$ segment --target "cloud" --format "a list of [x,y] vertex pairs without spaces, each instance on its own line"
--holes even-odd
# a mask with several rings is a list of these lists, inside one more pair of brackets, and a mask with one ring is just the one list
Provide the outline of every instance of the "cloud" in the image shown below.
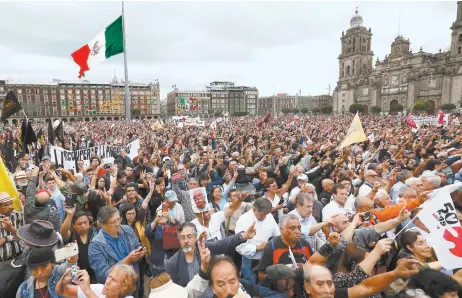
[[[232,80],[237,84],[257,87],[262,95],[270,95],[275,92],[314,94],[325,93],[329,84],[334,87],[338,78],[338,60],[341,32],[349,29],[349,22],[357,5],[367,28],[371,27],[373,35],[372,50],[381,60],[390,50],[390,45],[398,33],[398,18],[401,13],[400,34],[410,39],[412,48],[416,53],[421,45],[426,52],[437,52],[440,48],[445,51],[450,44],[450,27],[456,16],[456,2],[352,2],[179,2],[166,1],[162,2],[125,2],[127,41],[130,81],[147,82],[159,79],[163,98],[175,83],[181,89],[201,89],[210,82],[216,80]],[[47,82],[54,78],[66,80],[76,80],[78,68],[71,59],[70,54],[93,37],[121,13],[121,2],[62,2],[0,2],[0,78],[11,78],[22,81]],[[106,82],[111,80],[116,70],[118,77],[123,77],[123,56],[119,55],[101,64],[85,77],[91,81]]]

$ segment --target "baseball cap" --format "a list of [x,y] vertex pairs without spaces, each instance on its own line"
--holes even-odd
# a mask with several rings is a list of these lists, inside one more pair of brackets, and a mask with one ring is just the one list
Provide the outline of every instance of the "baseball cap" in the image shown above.
[[308,179],[307,175],[303,174],[301,174],[297,177],[297,181],[298,180],[308,181]]
[[171,158],[169,156],[165,156],[162,160],[162,162],[169,161],[171,161]]
[[165,199],[166,199],[170,202],[174,202],[178,201],[178,199],[176,193],[172,190],[170,190],[165,193]]

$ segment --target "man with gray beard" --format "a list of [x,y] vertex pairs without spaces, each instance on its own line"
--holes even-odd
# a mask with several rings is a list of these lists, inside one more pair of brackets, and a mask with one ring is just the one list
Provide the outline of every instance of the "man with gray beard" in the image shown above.
[[[166,270],[173,282],[181,286],[186,287],[189,281],[191,281],[195,275],[199,273],[200,263],[200,254],[196,241],[206,235],[201,235],[198,237],[195,225],[190,223],[183,223],[178,229],[178,236],[180,241],[181,249],[166,262]],[[205,246],[209,249],[212,255],[223,254],[230,254],[239,245],[254,237],[255,233],[255,229],[253,225],[244,233],[239,233],[235,235],[227,237],[221,240],[213,242],[205,241]],[[211,289],[208,289],[204,297],[212,297],[213,295]]]

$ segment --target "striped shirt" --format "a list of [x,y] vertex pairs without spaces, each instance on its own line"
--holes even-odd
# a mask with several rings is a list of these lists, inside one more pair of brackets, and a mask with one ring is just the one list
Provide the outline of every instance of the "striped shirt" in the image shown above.
[[[0,261],[10,260],[11,259],[23,250],[23,249],[18,240],[15,240],[13,235],[9,232],[0,228],[0,239],[7,238],[4,244],[0,246]],[[18,229],[24,225],[24,218],[22,212],[13,211],[10,216],[10,220],[15,228]]]

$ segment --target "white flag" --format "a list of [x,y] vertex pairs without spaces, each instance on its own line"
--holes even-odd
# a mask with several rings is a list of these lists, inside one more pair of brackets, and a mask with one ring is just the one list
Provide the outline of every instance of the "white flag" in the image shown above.
[[423,205],[423,209],[419,212],[418,217],[428,229],[430,233],[427,239],[427,241],[433,248],[438,258],[438,260],[445,269],[453,269],[462,267],[462,228],[459,222],[448,188],[441,188],[434,198],[428,201]]

